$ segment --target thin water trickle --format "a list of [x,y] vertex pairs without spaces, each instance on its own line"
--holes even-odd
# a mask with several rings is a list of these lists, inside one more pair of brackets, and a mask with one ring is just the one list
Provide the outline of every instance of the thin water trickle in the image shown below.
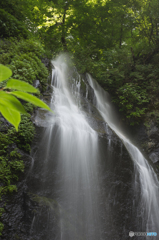
[[31,236],[32,232],[35,220],[35,216],[34,216],[32,221],[30,230],[30,234]]
[[116,133],[123,142],[134,163],[135,167],[135,179],[139,179],[139,184],[134,182],[135,192],[138,195],[139,187],[140,183],[140,197],[138,197],[138,207],[137,212],[141,214],[142,220],[142,231],[159,231],[159,182],[156,174],[153,169],[149,164],[137,147],[133,145],[129,139],[125,136],[121,130],[115,123],[115,117],[112,107],[111,109],[111,104],[108,99],[108,94],[100,87],[98,83],[93,80],[89,74],[87,76],[89,84],[93,88],[96,100],[96,106],[103,118],[108,124],[112,130]]

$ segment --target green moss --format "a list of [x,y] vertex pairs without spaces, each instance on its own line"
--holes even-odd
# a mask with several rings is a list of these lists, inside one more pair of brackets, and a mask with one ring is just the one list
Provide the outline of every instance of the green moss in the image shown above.
[[[61,207],[56,200],[44,197],[45,196],[41,196],[31,193],[29,193],[31,199],[39,204],[39,206],[46,206],[53,210],[57,219],[57,221],[60,216],[60,214],[62,214],[63,220],[63,226],[65,229],[65,231],[69,230],[70,231],[75,232],[74,223],[73,221],[70,221],[70,215],[63,209]],[[79,236],[77,236],[77,239],[81,240],[84,239]],[[36,211],[34,208],[34,213],[36,213]],[[81,224],[83,223],[79,221],[79,224]]]
[[14,237],[16,240],[20,240],[20,237],[16,234],[15,233]]
[[[32,53],[33,55],[35,54],[40,60],[44,55],[45,51],[42,45],[39,41],[36,40],[31,38],[29,39],[25,39],[21,38],[20,40],[15,38],[7,38],[9,39],[1,40],[0,43],[0,51],[1,55],[0,56],[0,60],[2,60],[4,58],[5,54],[7,54],[11,57],[10,58],[7,63],[5,62],[4,64],[8,64],[11,62],[12,58],[18,55]],[[1,58],[2,56],[2,59]]]
[[159,163],[156,163],[156,167],[159,171]]
[[159,110],[157,109],[153,109],[153,110],[146,113],[144,120],[144,125],[146,126],[147,130],[150,128],[152,120],[159,128]]
[[17,189],[16,185],[12,184],[13,181],[18,179],[19,172],[23,172],[24,170],[24,164],[21,158],[21,156],[17,151],[17,149],[16,149],[11,152],[10,153],[8,149],[6,149],[0,157],[0,180],[2,184],[0,188],[0,200],[2,196],[2,195],[7,193],[10,192],[16,191]]
[[[0,146],[0,180],[1,184],[0,189],[0,200],[4,194],[9,194],[13,192],[13,191],[17,191],[16,182],[18,180],[20,173],[24,171],[24,163],[21,155],[19,149],[29,153],[30,151],[30,146],[34,137],[35,132],[35,128],[31,120],[30,114],[33,113],[35,107],[30,103],[24,102],[24,108],[29,113],[21,116],[21,121],[18,132],[13,128],[9,125],[4,125],[2,121],[0,123],[1,127],[0,138],[1,145]],[[0,63],[5,65],[10,66],[13,72],[13,77],[30,83],[37,79],[40,81],[43,90],[46,88],[48,75],[48,71],[44,65],[41,61],[41,57],[44,55],[44,50],[41,44],[37,40],[31,39],[22,39],[18,40],[14,38],[7,39],[9,40],[0,41]],[[0,221],[0,236],[4,226]],[[51,203],[43,198],[43,202],[49,205]],[[40,98],[40,91],[35,95]],[[19,240],[18,236],[14,238]],[[2,83],[0,87],[3,87],[3,83]],[[54,206],[56,205],[54,202]]]
[[[18,152],[18,149],[14,149],[13,151],[9,152],[8,148],[10,144],[14,143],[13,142],[7,134],[4,134],[0,133],[0,142],[2,143],[0,147],[1,150],[0,155],[0,180],[1,184],[0,189],[0,201],[4,194],[11,193],[14,191],[17,191],[17,188],[15,184],[12,183],[16,180],[17,182],[19,175],[19,173],[24,171],[24,164],[21,158],[21,156]],[[4,226],[5,225],[1,222],[0,221],[0,235],[2,235],[1,233],[2,233]],[[4,210],[4,208],[0,208],[0,218]]]
[[1,237],[2,233],[4,227],[4,225],[1,221],[0,224],[0,235]]
[[23,238],[22,238],[17,234],[14,235],[14,240],[23,240]]
[[[17,191],[17,188],[15,183],[19,178],[19,174],[24,171],[24,162],[23,162],[21,154],[19,153],[19,149],[22,149],[28,152],[30,151],[30,145],[33,139],[35,131],[35,129],[32,122],[31,121],[29,113],[28,115],[23,115],[21,125],[20,123],[18,134],[13,127],[10,127],[7,132],[8,133],[4,132],[4,133],[0,132],[0,143],[1,141],[0,148],[0,180],[1,184],[0,189],[0,200],[4,194],[9,194],[15,191]],[[0,236],[4,226],[0,221]],[[16,143],[17,147],[18,148],[13,148]]]
[[150,123],[146,121],[145,123],[144,121],[144,124],[146,128],[150,128]]
[[14,127],[13,129],[13,127],[8,130],[8,134],[12,141],[17,144],[18,148],[19,148],[27,152],[30,152],[30,145],[34,137],[35,132],[35,128],[31,120],[30,115],[22,115],[21,123],[20,123],[18,132],[17,133]]
[[44,50],[41,44],[36,40],[31,40],[33,39],[26,40],[22,39],[18,41],[14,38],[10,38],[9,40],[3,41],[0,42],[0,63],[1,63],[10,67],[13,73],[13,77],[16,79],[20,79],[20,80],[28,82],[32,84],[34,80],[38,79],[39,80],[41,84],[43,89],[45,89],[47,81],[48,75],[48,71],[44,64],[41,62],[41,58],[44,53]]
[[19,55],[21,56],[17,55],[14,57],[13,57],[12,61],[10,64],[10,68],[12,69],[13,73],[13,77],[30,83],[32,84],[34,80],[38,79],[42,85],[46,82],[47,82],[48,72],[48,71],[44,65],[41,61],[36,55],[31,52],[30,53],[26,53]]
[[41,196],[31,193],[28,194],[30,195],[32,200],[36,202],[40,205],[46,206],[54,210],[58,210],[59,208],[59,206],[58,202],[53,199],[47,198],[43,196]]
[[26,111],[27,112],[31,114],[32,114],[35,108],[36,107],[32,104],[28,102],[26,103],[23,104],[23,105]]
[[80,82],[81,84],[81,88],[84,94],[86,94],[87,85],[86,84],[82,78]]

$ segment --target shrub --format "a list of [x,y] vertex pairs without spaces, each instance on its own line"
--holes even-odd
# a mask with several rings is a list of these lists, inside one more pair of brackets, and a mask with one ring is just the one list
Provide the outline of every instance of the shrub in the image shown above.
[[0,35],[2,38],[15,37],[19,37],[28,38],[29,34],[29,32],[26,28],[24,24],[19,21],[13,16],[4,10],[2,9],[0,9]]

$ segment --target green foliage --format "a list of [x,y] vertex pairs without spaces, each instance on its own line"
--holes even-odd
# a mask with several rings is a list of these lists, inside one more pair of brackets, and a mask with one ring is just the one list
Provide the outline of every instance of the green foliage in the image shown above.
[[114,102],[119,106],[119,110],[123,112],[125,118],[132,125],[139,123],[145,116],[146,113],[152,109],[157,109],[159,106],[159,92],[158,88],[159,76],[159,57],[157,49],[150,52],[145,52],[141,56],[135,57],[132,49],[126,46],[122,48],[117,47],[112,50],[102,51],[97,52],[97,49],[89,48],[90,52],[88,52],[86,48],[85,54],[84,56],[84,52],[80,51],[80,47],[75,46],[76,51],[74,54],[74,60],[78,68],[82,72],[88,72],[92,74],[94,78],[98,81],[103,88],[111,94]]
[[[0,143],[1,141],[0,150],[0,180],[1,184],[0,191],[0,199],[4,194],[8,194],[18,190],[15,184],[15,181],[17,181],[19,177],[19,174],[24,171],[24,164],[22,160],[22,156],[20,153],[18,148],[22,149],[25,151],[29,152],[30,150],[30,145],[33,139],[35,131],[35,128],[32,123],[29,115],[22,115],[22,120],[20,124],[18,134],[13,127],[9,129],[7,133],[1,133],[0,131]],[[0,236],[4,226],[0,221]],[[3,213],[4,209],[0,207],[0,217],[2,213]],[[17,148],[11,146],[15,146],[16,145],[19,147]]]
[[0,188],[0,199],[2,195],[2,194],[6,194],[8,192],[12,192],[17,190],[16,185],[11,184],[12,181],[17,180],[18,180],[18,176],[19,172],[23,172],[24,170],[24,164],[22,160],[21,159],[21,155],[16,148],[12,151],[10,153],[9,149],[9,146],[14,143],[13,139],[10,138],[9,134],[6,134],[0,133],[0,138],[2,145],[1,143],[0,152],[0,179],[2,183],[2,184]]
[[29,113],[28,115],[22,115],[21,124],[20,122],[18,133],[16,132],[14,128],[9,129],[8,132],[9,137],[16,143],[19,148],[25,150],[26,152],[30,152],[30,145],[34,137],[35,132],[35,128],[30,118],[30,117]]
[[0,56],[0,62],[3,64],[10,64],[12,60],[13,57],[19,56],[22,54],[27,54],[31,53],[33,56],[34,54],[39,58],[40,58],[44,55],[45,51],[41,43],[36,39],[31,38],[29,39],[24,39],[22,38],[17,40],[16,38],[11,38],[7,39],[3,40],[5,41],[0,41],[0,51],[1,55]]
[[18,99],[11,95],[10,92],[6,92],[2,90],[0,92],[0,101],[1,105],[5,106],[5,107],[13,110],[17,112],[19,112],[25,114],[26,112],[24,108]]
[[[114,102],[116,102],[126,118],[130,120],[131,124],[138,123],[144,117],[146,112],[151,108],[156,108],[158,103],[155,99],[158,98],[158,64],[156,59],[155,67],[151,60],[155,51],[158,51],[159,34],[157,9],[159,9],[159,4],[157,0],[139,1],[133,1],[125,2],[124,0],[118,1],[86,1],[82,3],[79,1],[48,1],[47,4],[52,8],[44,13],[48,17],[48,21],[44,17],[39,32],[42,39],[54,54],[63,50],[67,50],[72,53],[75,64],[81,73],[89,72],[97,79],[101,86],[105,88],[113,97]],[[43,12],[39,7],[39,12]]]
[[[32,86],[27,83],[27,82],[31,82],[38,77],[42,84],[45,84],[48,75],[48,71],[41,62],[39,58],[43,53],[44,51],[39,43],[31,40],[24,41],[24,40],[17,42],[17,40],[13,40],[8,42],[1,42],[1,46],[0,50],[2,54],[0,55],[0,59],[2,63],[8,64],[10,63],[15,70],[16,66],[19,73],[19,79],[24,80],[24,76],[26,83],[19,80],[14,79],[10,79],[7,81],[3,80],[10,78],[12,73],[10,69],[5,66],[0,65],[0,79],[1,83],[0,100],[0,110],[3,116],[18,129],[19,125],[19,129],[18,134],[14,128],[10,128],[6,134],[0,133],[0,140],[1,144],[0,149],[0,179],[1,183],[0,192],[0,198],[5,194],[11,193],[18,190],[15,184],[19,177],[19,173],[24,171],[24,164],[22,160],[18,149],[19,148],[25,151],[30,153],[30,145],[33,139],[35,132],[35,128],[30,118],[29,114],[22,115],[22,120],[21,117],[20,112],[24,113],[33,111],[34,107],[31,103],[24,103],[24,109],[19,100],[12,95],[11,96],[11,92],[6,92],[13,90],[16,95],[16,92],[20,92],[22,99],[24,92],[29,92],[34,94],[39,95],[39,91]],[[26,101],[31,100],[35,105],[36,101],[40,107],[41,103],[45,108],[45,104],[37,98],[29,94],[24,97]],[[8,147],[15,143],[18,148],[17,148],[15,148],[10,152]],[[2,222],[0,222],[0,235],[3,230],[4,226]],[[20,59],[18,59],[21,52]],[[15,65],[12,63],[15,62]]]
[[127,118],[131,118],[131,125],[133,125],[138,122],[138,119],[144,115],[147,108],[145,106],[144,108],[146,102],[147,104],[150,100],[147,93],[145,89],[143,89],[139,86],[132,83],[127,83],[121,87],[117,90],[117,92],[119,99],[114,100],[114,102],[117,102],[120,108],[120,111],[123,111],[126,115]]
[[48,75],[48,71],[44,65],[41,61],[36,55],[31,52],[27,54],[26,53],[19,56],[18,55],[14,57],[10,65],[13,72],[13,77],[17,78],[24,81],[28,81],[29,78],[29,83],[30,83],[34,82],[32,81],[38,79],[41,83],[42,84],[46,82],[47,80]]
[[43,102],[36,97],[31,95],[30,94],[18,91],[14,91],[13,93],[12,91],[12,95],[13,95],[19,98],[29,102],[39,107],[44,108],[50,111],[51,111],[49,107]]
[[[2,195],[8,193],[12,193],[13,191],[17,191],[17,188],[15,184],[14,186],[11,182],[18,179],[19,172],[23,172],[24,170],[24,164],[22,160],[20,160],[21,157],[19,153],[16,153],[16,149],[14,150],[14,154],[11,154],[11,159],[7,153],[5,157],[3,156],[0,157],[0,179],[1,183],[0,192],[0,200],[2,196]],[[0,236],[4,226],[3,223],[0,222]],[[5,209],[2,208],[0,208],[0,218]]]
[[34,71],[31,65],[32,64],[26,63],[22,61],[16,60],[18,61],[12,61],[10,65],[8,66],[12,69],[13,75],[13,77],[20,79],[20,80],[28,82],[28,83],[32,84],[33,82],[36,78],[35,72]]
[[12,71],[8,68],[2,65],[0,65],[0,82],[5,80],[11,77],[12,73]]
[[[3,88],[0,92],[0,103],[1,103],[0,107],[0,111],[2,114],[16,129],[18,132],[18,128],[21,118],[20,112],[25,114],[26,112],[24,108],[18,99],[13,96],[15,96],[26,101],[30,102],[35,105],[46,109],[50,111],[52,110],[43,102],[36,97],[31,95],[27,93],[25,93],[25,91],[27,92],[36,93],[37,89],[27,83],[18,80],[12,79],[10,79],[7,84],[5,88]],[[1,81],[5,80],[6,76],[8,79],[12,73],[9,69],[2,65],[0,65],[0,70],[1,74],[0,75],[0,79]],[[5,92],[4,90],[8,88],[11,89],[23,90],[23,92],[21,91]]]
[[[0,199],[4,194],[8,194],[18,190],[15,184],[15,181],[17,181],[19,177],[19,174],[24,171],[24,165],[21,154],[20,153],[19,148],[27,152],[30,152],[30,145],[33,139],[35,132],[35,128],[30,118],[30,117],[29,113],[28,115],[22,115],[22,119],[20,124],[18,134],[15,129],[16,128],[10,127],[7,132],[8,133],[4,133],[0,132],[0,143],[1,141],[0,150],[0,180],[1,184],[0,191]],[[4,226],[0,221],[0,236]],[[15,147],[16,145],[18,148]]]
[[11,37],[22,37],[27,38],[29,36],[29,32],[26,28],[24,24],[19,21],[13,16],[7,12],[2,9],[0,9],[0,37],[4,38]]
[[37,91],[38,90],[34,88],[34,87],[27,83],[23,82],[19,80],[11,79],[9,79],[6,86],[7,89],[14,89],[26,92],[36,93]]
[[22,3],[24,6],[24,1],[22,0],[21,1],[17,0],[11,0],[13,1],[7,0],[1,0],[1,8],[7,12],[12,15],[17,19],[21,21],[26,19],[25,18],[25,17],[23,13],[22,12]]
[[0,105],[0,111],[3,116],[4,118],[5,116],[5,119],[13,125],[18,132],[18,127],[21,120],[21,116],[19,112],[17,111],[12,110],[12,105],[7,105],[7,103],[5,107],[5,105]]
[[[0,179],[1,183],[0,192],[0,199],[4,194],[8,194],[18,190],[15,184],[19,177],[20,172],[24,172],[24,164],[19,149],[30,152],[30,145],[33,139],[35,132],[35,128],[32,122],[29,114],[21,115],[22,112],[32,112],[34,108],[34,105],[23,101],[24,108],[23,109],[21,103],[15,96],[11,95],[11,92],[20,92],[21,98],[24,92],[33,93],[39,97],[41,92],[27,83],[33,83],[33,81],[37,79],[40,81],[43,91],[45,88],[48,76],[48,71],[40,59],[44,57],[45,51],[40,41],[33,37],[34,31],[38,37],[36,25],[35,27],[34,20],[31,15],[34,11],[34,2],[29,0],[23,1],[17,1],[1,0],[0,19],[0,36],[2,40],[0,40],[0,64],[8,65],[2,67],[0,73],[0,98],[0,110],[4,117],[18,129],[18,124],[19,128],[18,134],[15,129],[15,128],[2,124],[1,129],[3,133],[0,132],[0,140],[1,144],[0,149]],[[30,94],[25,95],[25,100],[27,101],[31,98],[33,103],[35,104],[37,99],[39,107],[42,102]],[[10,67],[13,71],[13,76],[19,79],[9,79],[11,76],[11,71],[6,67]],[[0,221],[0,236],[4,226]],[[42,103],[43,107],[46,104]],[[22,121],[19,125],[20,120]],[[1,214],[1,209],[0,210],[0,216]]]
[[44,50],[41,44],[36,40],[36,41],[32,39],[26,40],[22,39],[19,41],[13,38],[8,41],[4,41],[0,43],[0,62],[3,64],[8,65],[11,69],[13,73],[13,77],[23,81],[25,81],[31,84],[32,84],[34,80],[38,79],[40,81],[42,88],[43,92],[45,89],[48,76],[48,71],[47,69],[41,61],[41,59],[40,59],[43,55],[44,54]]
[[35,108],[36,107],[32,104],[28,102],[27,102],[23,104],[24,108],[27,112],[31,114],[32,112],[33,114],[33,112]]

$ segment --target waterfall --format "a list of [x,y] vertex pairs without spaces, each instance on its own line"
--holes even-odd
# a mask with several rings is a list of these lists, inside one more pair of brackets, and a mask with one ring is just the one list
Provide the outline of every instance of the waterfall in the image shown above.
[[[136,146],[132,144],[130,140],[124,135],[119,127],[115,123],[115,118],[111,104],[108,99],[108,95],[99,85],[96,81],[92,79],[89,73],[87,76],[88,82],[94,91],[96,106],[105,121],[109,126],[119,137],[122,141],[131,157],[135,166],[135,182],[134,182],[136,195],[139,193],[139,184],[140,186],[140,197],[138,197],[139,202],[138,205],[138,215],[140,211],[142,219],[142,231],[150,232],[159,230],[159,182],[156,174],[153,169]],[[141,232],[141,229],[137,230]]]
[[[83,79],[74,68],[69,67],[69,59],[62,55],[52,62],[53,63],[51,86],[52,90],[50,106],[54,112],[54,115],[45,112],[46,118],[42,119],[44,129],[42,133],[40,142],[35,152],[33,165],[31,169],[30,188],[32,193],[42,196],[43,201],[48,202],[51,210],[48,210],[46,216],[46,230],[44,234],[41,232],[37,234],[40,230],[41,221],[36,214],[32,222],[32,226],[30,231],[32,239],[43,240],[124,240],[129,238],[129,231],[140,232],[157,232],[159,229],[159,183],[156,174],[151,166],[139,150],[130,140],[119,126],[115,111],[109,99],[109,95],[101,88],[95,80],[88,74],[86,79]],[[83,83],[86,90],[82,93]],[[96,128],[99,123],[99,133]]]
[[52,107],[56,115],[54,121],[54,125],[58,130],[59,139],[58,146],[58,162],[57,171],[60,177],[59,189],[60,193],[59,194],[60,204],[62,209],[60,214],[61,222],[61,240],[73,240],[77,239],[94,240],[99,239],[100,233],[100,226],[98,200],[97,192],[99,187],[98,184],[98,173],[97,169],[98,151],[98,135],[90,126],[86,120],[81,110],[80,101],[80,75],[77,80],[68,78],[68,68],[66,64],[61,62],[61,58],[60,58],[53,62],[54,68],[52,74],[52,82],[53,92]]

